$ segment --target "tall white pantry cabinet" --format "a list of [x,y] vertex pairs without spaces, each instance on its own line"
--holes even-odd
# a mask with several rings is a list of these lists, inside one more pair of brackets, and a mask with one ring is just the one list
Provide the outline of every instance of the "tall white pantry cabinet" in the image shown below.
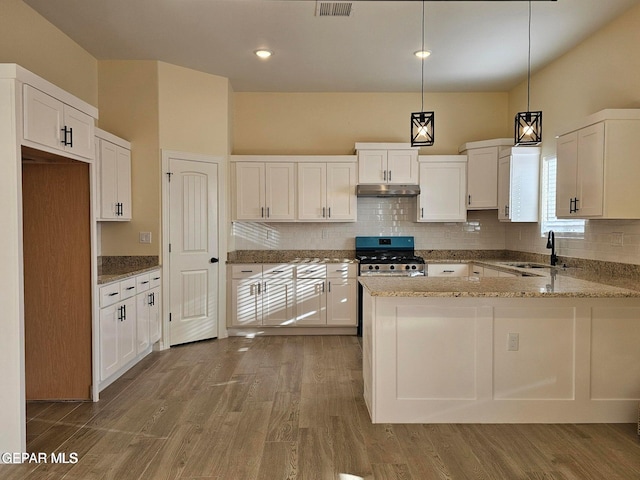
[[[94,122],[98,115],[97,109],[16,64],[0,64],[0,159],[3,173],[0,177],[0,202],[3,206],[0,218],[3,232],[0,238],[0,285],[0,300],[3,306],[3,333],[0,337],[0,374],[3,380],[2,394],[0,398],[0,424],[4,433],[0,436],[0,451],[9,452],[26,451],[25,331],[25,304],[30,299],[25,297],[22,192],[22,163],[24,150],[32,157],[38,156],[75,161],[88,168],[90,188],[94,177]],[[96,237],[95,222],[89,222],[87,238],[91,241],[87,273],[89,286],[97,280]],[[93,353],[91,376],[96,380],[98,338],[95,327],[95,302],[93,302],[89,347]],[[97,398],[97,386],[89,392],[93,398]],[[24,241],[40,242],[45,239],[36,237]]]

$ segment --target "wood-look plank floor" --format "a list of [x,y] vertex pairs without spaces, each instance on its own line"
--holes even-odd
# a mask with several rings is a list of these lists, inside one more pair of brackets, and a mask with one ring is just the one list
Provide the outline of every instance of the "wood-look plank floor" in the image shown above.
[[0,479],[131,480],[199,480],[388,479],[421,480],[440,479],[613,480],[640,479],[640,443],[634,425],[454,425],[446,424],[410,425],[371,424],[362,396],[361,347],[357,337],[337,336],[276,336],[256,338],[233,338],[195,343],[152,354],[103,392],[99,403],[32,403],[27,406],[28,452],[77,454],[79,461],[74,464],[47,464],[0,465]]

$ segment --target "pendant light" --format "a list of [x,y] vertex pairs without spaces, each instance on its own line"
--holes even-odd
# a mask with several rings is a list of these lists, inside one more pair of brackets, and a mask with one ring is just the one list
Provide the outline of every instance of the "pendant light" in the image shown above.
[[411,116],[411,146],[432,146],[434,143],[434,111],[424,111],[424,60],[429,55],[424,55],[425,49],[425,1],[423,0],[422,5],[422,48],[419,56],[421,60],[421,111],[412,113]]
[[515,123],[514,142],[516,146],[528,146],[539,145],[542,140],[542,111],[530,111],[530,88],[531,66],[531,0],[529,0],[528,25],[528,59],[527,82],[527,111],[517,113],[515,117]]

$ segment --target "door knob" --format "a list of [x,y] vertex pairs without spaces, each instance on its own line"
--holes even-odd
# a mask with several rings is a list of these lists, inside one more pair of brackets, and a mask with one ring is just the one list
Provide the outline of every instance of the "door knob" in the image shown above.
[[210,260],[210,263],[218,263],[219,261],[219,259],[214,257],[213,256]]

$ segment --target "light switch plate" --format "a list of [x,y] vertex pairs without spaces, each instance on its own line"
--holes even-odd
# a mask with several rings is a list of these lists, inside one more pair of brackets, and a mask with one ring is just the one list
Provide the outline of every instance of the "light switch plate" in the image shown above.
[[612,232],[611,235],[611,245],[616,246],[622,246],[623,244],[623,232]]
[[140,232],[139,235],[139,243],[146,244],[151,244],[151,232]]

